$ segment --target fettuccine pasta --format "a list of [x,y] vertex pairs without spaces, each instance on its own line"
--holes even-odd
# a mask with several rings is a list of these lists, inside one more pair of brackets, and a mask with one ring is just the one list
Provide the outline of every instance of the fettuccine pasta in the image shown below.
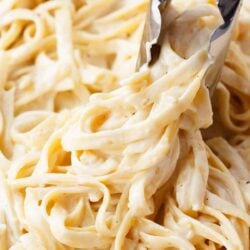
[[[208,54],[208,41],[212,33],[223,21],[215,1],[207,0],[172,0],[166,11],[164,23],[166,30],[159,59],[152,67],[143,67],[136,73],[136,66],[149,0],[0,0],[0,250],[74,250],[81,249],[148,250],[180,249],[184,250],[207,249],[248,250],[250,246],[250,89],[250,0],[244,0],[240,15],[225,63],[221,79],[211,101],[204,83],[207,70],[212,62]],[[200,130],[213,125],[208,140],[204,140]]]

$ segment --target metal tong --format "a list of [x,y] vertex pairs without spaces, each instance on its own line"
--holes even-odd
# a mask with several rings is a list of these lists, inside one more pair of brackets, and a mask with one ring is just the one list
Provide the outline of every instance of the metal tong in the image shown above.
[[[217,28],[212,34],[209,42],[208,51],[209,55],[212,60],[212,63],[209,68],[206,74],[205,79],[205,84],[209,89],[210,95],[212,95],[221,75],[222,69],[229,46],[234,28],[235,24],[237,20],[242,0],[218,0],[218,6],[222,16],[224,23]],[[145,24],[145,27],[138,60],[137,65],[137,69],[145,65],[150,66],[156,62],[159,56],[161,46],[160,42],[163,29],[163,20],[162,15],[165,9],[172,0],[151,0]]]

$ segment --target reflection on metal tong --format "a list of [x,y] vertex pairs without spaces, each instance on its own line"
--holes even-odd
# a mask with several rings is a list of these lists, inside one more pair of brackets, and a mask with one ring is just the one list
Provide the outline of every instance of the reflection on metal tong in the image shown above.
[[[210,56],[212,60],[212,63],[206,74],[205,81],[207,88],[208,86],[211,96],[219,80],[224,62],[228,49],[230,42],[233,30],[237,19],[242,1],[240,0],[218,0],[218,6],[222,16],[224,23],[215,30],[212,35],[210,39],[208,51]],[[141,46],[139,57],[137,65],[137,70],[144,65],[150,66],[157,60],[160,52],[160,41],[163,29],[163,25],[162,14],[170,0],[151,0],[145,24],[145,28],[142,41]]]
[[205,82],[206,85],[209,89],[211,95],[212,95],[220,78],[222,69],[228,50],[231,39],[235,24],[238,18],[239,13],[242,2],[241,0],[219,0],[218,4],[224,23],[219,27],[215,31],[212,35],[210,40],[209,47],[209,54],[213,61],[206,75]]
[[162,23],[163,21],[162,14],[170,0],[150,0],[150,4],[148,10],[145,22],[145,26],[141,44],[138,61],[137,62],[137,69],[138,69],[144,65],[150,65],[154,63],[158,58],[160,51],[160,43],[159,45],[162,29]]

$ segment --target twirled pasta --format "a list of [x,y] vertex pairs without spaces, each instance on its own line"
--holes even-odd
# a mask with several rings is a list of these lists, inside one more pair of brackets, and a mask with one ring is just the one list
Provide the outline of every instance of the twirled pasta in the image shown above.
[[[0,5],[0,197],[0,248],[15,250],[36,249],[40,250],[107,249],[158,249],[230,249],[249,250],[250,206],[250,141],[249,137],[250,111],[250,18],[250,0],[244,0],[239,22],[232,40],[220,82],[215,92],[212,105],[203,80],[210,63],[207,50],[209,36],[221,20],[215,1],[173,0],[166,11],[166,32],[159,60],[154,66],[135,71],[148,1],[144,0],[54,0],[50,1],[40,0],[1,0]],[[209,127],[213,122],[211,138],[205,142],[202,137],[200,129]]]

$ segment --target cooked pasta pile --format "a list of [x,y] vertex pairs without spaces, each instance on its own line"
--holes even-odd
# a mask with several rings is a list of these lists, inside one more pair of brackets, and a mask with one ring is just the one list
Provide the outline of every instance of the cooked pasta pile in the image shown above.
[[[159,61],[151,67],[135,72],[148,0],[0,0],[0,250],[67,250],[82,249],[147,250],[180,249],[184,250],[207,249],[248,250],[250,246],[250,76],[250,0],[244,0],[240,16],[225,64],[221,80],[215,92],[212,107],[208,91],[204,85],[204,77],[211,62],[207,50],[210,34],[223,21],[214,0],[172,0],[166,14],[166,31]],[[204,142],[200,129],[209,127],[214,122],[213,138]]]

